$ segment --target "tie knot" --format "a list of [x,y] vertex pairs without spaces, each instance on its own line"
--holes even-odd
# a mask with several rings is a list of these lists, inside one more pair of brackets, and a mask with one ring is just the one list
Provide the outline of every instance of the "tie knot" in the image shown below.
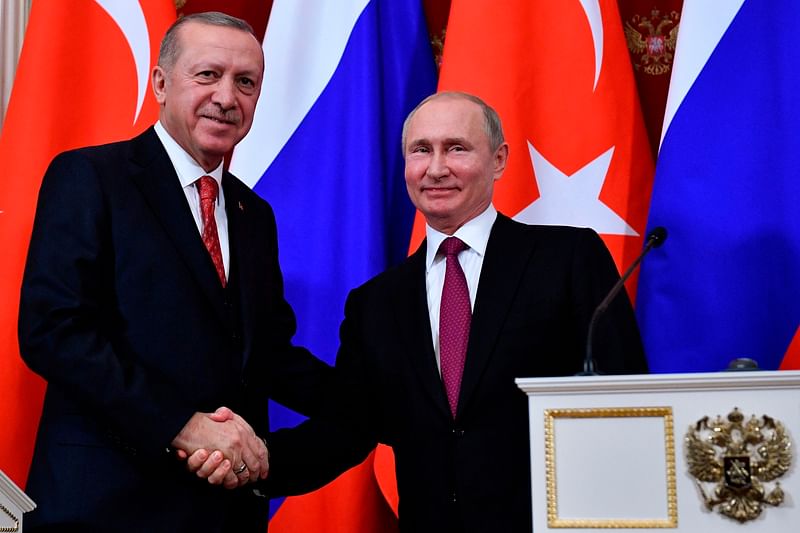
[[467,247],[465,243],[459,239],[455,237],[448,237],[441,243],[440,248],[440,253],[443,253],[447,256],[451,256],[458,255],[462,251],[466,249]]
[[206,200],[216,201],[218,193],[218,184],[216,180],[209,176],[203,176],[197,180],[198,186],[198,190],[201,201],[208,201]]

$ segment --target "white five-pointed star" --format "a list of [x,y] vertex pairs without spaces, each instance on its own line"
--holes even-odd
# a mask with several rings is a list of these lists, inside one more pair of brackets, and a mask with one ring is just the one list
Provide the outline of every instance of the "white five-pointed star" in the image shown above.
[[608,234],[638,236],[637,232],[621,217],[599,199],[599,195],[605,180],[614,150],[611,148],[573,174],[568,176],[547,160],[528,142],[531,160],[540,196],[515,216],[515,220],[529,224],[564,225],[593,228],[599,234]]

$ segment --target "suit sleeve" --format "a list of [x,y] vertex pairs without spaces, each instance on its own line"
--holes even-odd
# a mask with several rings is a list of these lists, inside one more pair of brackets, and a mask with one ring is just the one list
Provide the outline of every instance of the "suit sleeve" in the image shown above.
[[[604,314],[599,317],[595,328],[593,342],[593,351],[599,372],[606,374],[640,374],[649,372],[634,312],[626,291],[622,290],[613,300]],[[572,273],[575,289],[572,296],[575,322],[581,325],[582,330],[578,338],[585,339],[589,322],[594,311],[620,277],[613,259],[601,238],[592,230],[585,229],[581,231],[573,254]]]
[[340,329],[341,343],[331,386],[326,391],[321,412],[297,427],[278,431],[269,436],[270,462],[270,474],[267,480],[267,489],[271,496],[305,493],[327,484],[348,469],[360,463],[377,444],[374,395],[359,331],[361,311],[358,288],[349,295],[345,309],[345,318]]
[[83,409],[96,413],[99,420],[118,431],[139,448],[156,454],[164,450],[195,410],[154,371],[143,368],[118,333],[125,324],[115,305],[114,276],[114,261],[109,233],[109,212],[97,171],[86,157],[75,151],[58,156],[48,168],[41,187],[22,286],[18,329],[21,355],[31,369],[46,379],[49,384],[83,404]]

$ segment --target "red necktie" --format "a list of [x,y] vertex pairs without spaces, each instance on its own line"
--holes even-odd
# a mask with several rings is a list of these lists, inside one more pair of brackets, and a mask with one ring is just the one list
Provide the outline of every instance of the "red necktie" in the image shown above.
[[442,242],[439,251],[446,255],[446,270],[442,293],[440,309],[439,336],[440,358],[442,376],[452,415],[455,419],[468,341],[471,319],[471,308],[468,287],[464,273],[458,261],[458,254],[468,247],[456,237],[449,237]]
[[226,287],[226,277],[215,217],[215,208],[218,192],[218,184],[215,179],[209,176],[202,176],[197,182],[200,199],[201,214],[203,226],[202,239],[210,255],[218,274],[222,286]]

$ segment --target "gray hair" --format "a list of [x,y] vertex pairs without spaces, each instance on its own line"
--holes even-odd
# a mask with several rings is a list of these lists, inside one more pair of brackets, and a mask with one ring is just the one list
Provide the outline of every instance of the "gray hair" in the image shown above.
[[180,48],[178,36],[178,30],[185,24],[192,22],[215,26],[228,27],[249,33],[257,38],[251,25],[244,20],[219,12],[205,12],[191,14],[177,19],[168,29],[161,43],[159,52],[158,65],[166,70],[170,69],[174,64],[180,52]]
[[484,128],[489,141],[491,150],[495,152],[505,141],[501,121],[497,112],[482,99],[472,94],[458,91],[445,91],[432,94],[421,101],[408,115],[403,124],[401,140],[403,153],[405,153],[408,127],[411,120],[418,110],[427,103],[433,100],[445,97],[466,99],[476,104],[481,108],[484,118]]

